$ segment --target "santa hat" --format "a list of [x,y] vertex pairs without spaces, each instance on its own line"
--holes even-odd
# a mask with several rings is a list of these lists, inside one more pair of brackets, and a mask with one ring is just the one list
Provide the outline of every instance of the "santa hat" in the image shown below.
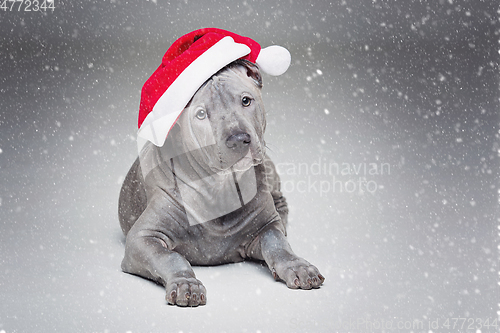
[[262,49],[258,43],[251,39],[224,30],[213,28],[206,28],[194,31],[181,37],[168,49],[163,58],[161,64],[145,83],[142,89],[139,116],[139,137],[150,141],[157,146],[163,145],[170,130],[173,126],[185,107],[203,83],[225,66],[238,59],[245,59],[257,64],[265,73],[276,76],[284,73],[289,67],[291,60],[290,53],[283,47],[274,45]]

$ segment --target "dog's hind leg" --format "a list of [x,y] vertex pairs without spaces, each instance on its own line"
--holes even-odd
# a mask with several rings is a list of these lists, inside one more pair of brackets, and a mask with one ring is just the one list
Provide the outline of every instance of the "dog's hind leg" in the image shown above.
[[286,228],[288,221],[288,207],[286,199],[281,191],[281,185],[280,178],[278,174],[275,166],[271,159],[266,155],[264,160],[265,174],[265,180],[274,202],[275,207],[280,216],[284,226]]
[[120,192],[118,212],[120,224],[124,235],[127,235],[130,229],[131,229],[135,222],[146,208],[147,204],[147,198],[139,159],[138,157],[130,169],[124,181]]

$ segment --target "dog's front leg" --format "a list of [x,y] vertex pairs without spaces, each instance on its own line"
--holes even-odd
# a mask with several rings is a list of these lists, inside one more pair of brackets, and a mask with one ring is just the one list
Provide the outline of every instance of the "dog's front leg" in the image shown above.
[[289,288],[296,289],[300,288],[305,289],[317,288],[322,284],[325,279],[320,273],[318,269],[307,261],[294,254],[284,234],[279,230],[273,227],[270,227],[259,235],[255,249],[252,251],[251,256],[257,259],[265,260],[275,279],[279,278],[285,282]]
[[140,226],[149,223],[141,223],[148,215],[146,210],[127,235],[125,250],[125,256],[122,262],[122,271],[141,276],[155,281],[163,285],[166,290],[166,299],[168,303],[183,306],[196,306],[206,304],[206,290],[202,283],[195,276],[195,274],[189,262],[180,254],[169,249],[169,240],[164,234],[156,229],[142,227]]

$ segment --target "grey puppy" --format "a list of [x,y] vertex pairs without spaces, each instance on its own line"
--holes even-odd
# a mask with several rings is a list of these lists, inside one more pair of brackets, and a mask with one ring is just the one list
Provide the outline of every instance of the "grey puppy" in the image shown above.
[[274,165],[265,153],[264,131],[266,126],[265,113],[261,96],[262,81],[259,68],[254,64],[243,59],[230,64],[211,77],[195,94],[171,130],[163,147],[157,147],[150,143],[146,144],[124,180],[119,199],[119,216],[121,227],[126,237],[125,255],[122,264],[123,271],[156,281],[166,287],[166,302],[182,306],[195,306],[207,304],[206,289],[196,277],[191,265],[213,265],[237,262],[247,259],[264,260],[270,269],[274,278],[283,280],[289,288],[317,289],[325,280],[316,267],[294,254],[286,238],[286,231],[288,208],[280,189],[280,181]]

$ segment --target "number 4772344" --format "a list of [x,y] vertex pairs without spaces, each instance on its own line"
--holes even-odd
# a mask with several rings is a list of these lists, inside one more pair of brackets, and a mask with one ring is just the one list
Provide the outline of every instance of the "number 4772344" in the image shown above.
[[50,10],[54,11],[55,7],[55,0],[45,0],[41,1],[37,0],[0,0],[0,10],[13,12],[14,11],[20,12],[22,11],[26,12],[35,11],[45,11]]

